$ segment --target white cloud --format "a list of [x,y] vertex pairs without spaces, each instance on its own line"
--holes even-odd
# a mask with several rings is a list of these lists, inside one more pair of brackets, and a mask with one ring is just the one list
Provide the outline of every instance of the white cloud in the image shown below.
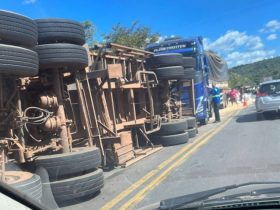
[[162,36],[160,36],[156,42],[156,43],[160,43],[163,42],[166,37]]
[[208,45],[207,43],[206,48],[211,49],[217,51],[221,51],[228,52],[233,51],[238,47],[246,47],[250,49],[260,49],[264,46],[259,36],[255,36],[247,35],[246,32],[232,31],[227,31],[224,35],[220,37],[216,40],[215,41],[210,43],[208,39]]
[[24,0],[23,3],[24,4],[32,4],[36,3],[37,0]]
[[273,50],[264,50],[264,44],[260,37],[253,35],[249,35],[245,32],[241,32],[236,30],[227,31],[227,32],[217,39],[212,42],[207,38],[204,39],[204,45],[206,49],[209,49],[214,51],[221,55],[227,62],[230,67],[254,62],[273,57],[277,51]]
[[272,58],[275,54],[275,50],[268,50],[270,51],[262,50],[258,50],[254,51],[249,51],[245,52],[235,51],[228,54],[225,58],[228,63],[229,66],[235,66],[250,63],[256,62],[265,59]]
[[203,44],[205,49],[210,49],[209,44],[210,46],[210,40],[207,38],[203,38]]
[[169,38],[173,38],[177,36],[173,35],[169,35],[171,36],[164,35],[166,36],[160,36],[156,43],[158,43],[162,42],[166,39]]
[[277,38],[277,34],[271,34],[267,36],[267,40],[271,40],[270,41],[278,39]]
[[261,31],[259,32],[271,32],[273,33],[279,30],[280,28],[280,22],[277,20],[272,20],[268,22],[267,22],[263,28],[259,30]]

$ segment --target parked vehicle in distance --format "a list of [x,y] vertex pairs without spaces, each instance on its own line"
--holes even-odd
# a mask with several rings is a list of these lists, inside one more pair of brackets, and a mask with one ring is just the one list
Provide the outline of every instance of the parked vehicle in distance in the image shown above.
[[258,117],[262,117],[263,113],[272,112],[279,112],[280,110],[280,80],[270,80],[272,81],[267,81],[260,84],[259,86],[259,90],[256,95],[256,100],[255,102],[256,106],[256,110],[258,113]]

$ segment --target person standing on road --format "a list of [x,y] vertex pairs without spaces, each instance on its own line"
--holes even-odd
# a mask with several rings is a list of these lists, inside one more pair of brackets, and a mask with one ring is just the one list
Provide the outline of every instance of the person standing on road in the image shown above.
[[240,96],[240,102],[242,102],[243,98],[244,91],[243,87],[241,87],[239,93],[240,93],[239,98]]
[[220,116],[219,110],[220,106],[220,89],[215,86],[215,84],[212,84],[212,88],[210,92],[212,96],[212,101],[215,117],[215,123],[221,121]]
[[237,89],[236,91],[233,87],[229,93],[230,100],[233,107],[233,103],[236,103],[238,106],[237,101],[237,96],[238,94]]

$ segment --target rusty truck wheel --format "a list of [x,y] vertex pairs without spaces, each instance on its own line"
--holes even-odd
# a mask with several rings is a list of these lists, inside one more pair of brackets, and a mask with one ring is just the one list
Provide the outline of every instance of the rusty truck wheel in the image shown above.
[[17,171],[6,171],[5,173],[5,177],[6,183],[17,190],[25,195],[27,195],[31,198],[37,200],[41,200],[42,196],[42,186],[40,176],[33,174],[29,172]]
[[0,11],[0,37],[1,43],[8,44],[10,44],[20,46],[32,47],[36,45],[37,43],[37,37],[38,35],[36,22],[26,17],[12,12],[4,11]]
[[104,185],[104,180],[103,171],[100,169],[96,169],[98,170],[83,175],[71,178],[50,182],[50,184],[54,198],[58,204],[63,206],[64,205],[68,202],[74,203],[75,202],[79,202],[81,199],[96,195],[101,189]]
[[30,76],[34,76],[38,74],[39,65],[38,61],[38,57],[37,53],[31,50],[15,46],[9,45],[0,44],[0,74],[25,77]]
[[83,47],[78,45],[61,43],[58,43],[54,44],[49,44],[39,45],[34,48],[34,50],[38,53],[39,59],[39,66],[40,70],[42,70],[54,68],[59,68],[63,71],[75,71],[80,70],[84,68],[88,65],[88,57],[86,49]]
[[85,43],[85,32],[82,24],[78,22],[72,20],[62,19],[38,19],[34,21],[36,21],[38,28],[38,43],[40,44],[61,43],[66,43],[82,45]]
[[90,170],[94,170],[101,165],[101,156],[99,148],[95,147],[86,147],[82,148],[73,148],[73,151],[69,153],[49,155],[44,155],[40,156],[34,160],[36,167],[42,167],[46,169],[48,173],[50,180],[55,180],[62,179],[66,177],[74,176],[78,176]]

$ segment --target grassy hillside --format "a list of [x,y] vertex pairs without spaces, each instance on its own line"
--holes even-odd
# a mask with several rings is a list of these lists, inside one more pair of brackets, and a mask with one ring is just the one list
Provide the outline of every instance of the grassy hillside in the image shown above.
[[238,81],[231,81],[238,79],[242,78],[243,79],[245,83],[249,83],[253,82],[253,83],[257,84],[262,81],[262,78],[272,76],[273,79],[280,79],[280,57],[275,57],[275,58],[263,60],[258,62],[253,63],[239,66],[235,67],[230,70],[230,83],[236,84],[234,83]]

